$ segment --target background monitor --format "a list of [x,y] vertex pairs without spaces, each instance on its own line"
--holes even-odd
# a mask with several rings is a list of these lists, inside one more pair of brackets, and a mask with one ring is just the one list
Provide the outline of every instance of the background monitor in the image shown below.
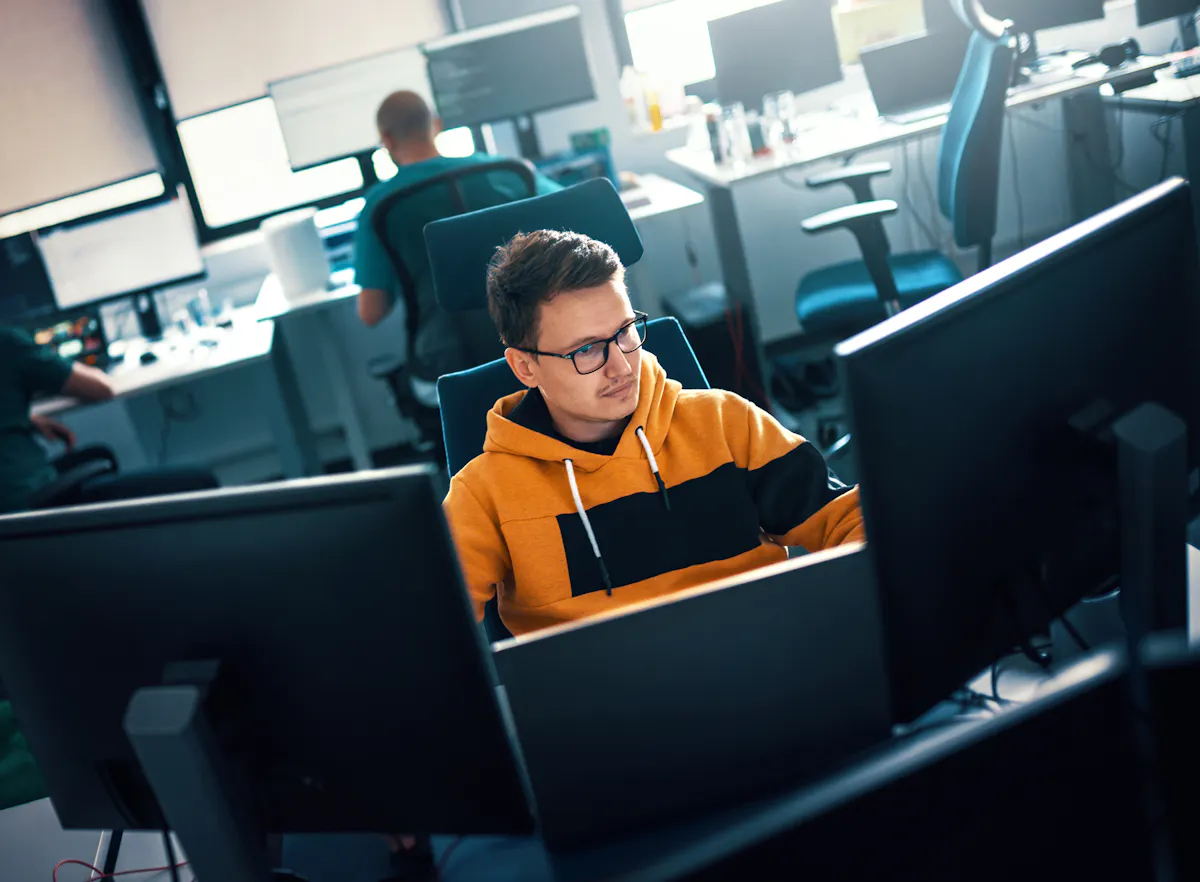
[[66,225],[39,233],[37,241],[48,271],[58,308],[68,309],[203,277],[205,268],[189,203],[182,195],[174,195],[99,219]]
[[270,83],[267,87],[279,120],[291,168],[298,170],[373,150],[381,143],[375,120],[379,106],[388,95],[399,90],[414,91],[433,104],[424,55],[416,47],[410,47],[342,64]]
[[878,112],[882,116],[889,116],[949,102],[956,86],[964,61],[970,34],[962,27],[956,31],[933,32],[880,44],[863,49],[859,57]]
[[1019,31],[1026,33],[1090,21],[1104,19],[1104,0],[982,0],[982,4],[988,13],[999,18],[1013,20]]
[[1145,401],[1172,409],[1188,424],[1189,469],[1200,460],[1200,275],[1189,188],[1177,178],[1118,205],[841,344],[837,350],[847,388],[868,542],[879,582],[895,710],[901,721],[915,717],[1118,573],[1115,451],[1092,434]]
[[88,308],[69,316],[57,315],[40,322],[31,322],[27,325],[37,345],[52,347],[60,357],[103,369],[109,363],[107,342],[103,329],[103,325],[96,308]]
[[445,128],[475,125],[523,117],[539,112],[593,100],[596,96],[578,7],[570,7],[465,31],[423,45],[436,108]]
[[512,734],[497,700],[495,671],[466,593],[440,503],[444,489],[432,465],[0,517],[4,589],[0,594],[0,671],[64,828],[163,830],[164,817],[122,726],[133,692],[162,684],[167,665],[216,659],[222,665],[211,708],[215,728],[226,738],[221,749],[254,794],[253,819],[266,832],[407,831],[417,833],[530,833],[533,823]]
[[1136,0],[1137,23],[1139,27],[1174,18],[1179,18],[1195,14],[1200,4],[1194,0]]
[[754,9],[709,21],[708,26],[716,72],[718,100],[725,106],[739,101],[748,109],[761,109],[763,96],[786,89],[798,94],[840,81],[843,76],[830,4],[824,0],[781,0]]
[[53,290],[41,255],[31,234],[26,233],[0,240],[0,324],[20,324],[39,315],[51,314],[56,308]]

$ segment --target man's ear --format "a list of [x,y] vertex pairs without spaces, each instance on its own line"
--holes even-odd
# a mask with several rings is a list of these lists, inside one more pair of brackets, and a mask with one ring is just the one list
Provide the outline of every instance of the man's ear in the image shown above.
[[535,388],[538,384],[536,377],[534,355],[511,348],[505,348],[504,356],[515,376],[522,384],[530,388]]

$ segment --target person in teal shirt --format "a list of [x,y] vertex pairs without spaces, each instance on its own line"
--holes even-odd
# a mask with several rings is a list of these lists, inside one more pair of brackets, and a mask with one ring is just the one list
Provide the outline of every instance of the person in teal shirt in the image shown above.
[[[479,153],[464,157],[440,156],[434,141],[442,126],[422,97],[411,91],[400,91],[386,97],[375,116],[381,140],[398,169],[394,177],[375,186],[368,194],[360,216],[355,241],[355,281],[362,289],[357,301],[358,315],[367,326],[375,327],[391,312],[401,292],[395,269],[371,222],[374,209],[386,196],[446,172],[493,161],[500,157]],[[407,200],[389,216],[388,238],[396,246],[415,283],[418,310],[416,350],[412,372],[416,378],[434,382],[440,374],[468,366],[454,363],[452,325],[441,317],[428,279],[429,267],[423,237],[425,223],[455,213],[448,191],[437,187]],[[527,194],[512,173],[493,173],[484,177],[468,178],[463,185],[471,209],[513,201]],[[561,189],[556,183],[539,174],[535,178],[537,196]]]

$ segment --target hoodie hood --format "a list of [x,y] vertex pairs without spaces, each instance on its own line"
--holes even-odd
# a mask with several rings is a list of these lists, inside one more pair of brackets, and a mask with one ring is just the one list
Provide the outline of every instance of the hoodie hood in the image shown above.
[[572,460],[575,471],[592,473],[611,460],[620,458],[646,460],[647,454],[636,430],[641,428],[653,454],[660,452],[669,431],[681,387],[678,382],[668,379],[664,370],[651,352],[643,350],[640,371],[638,403],[612,457],[582,451],[548,436],[510,421],[508,416],[527,392],[519,391],[497,401],[487,416],[487,432],[483,452],[508,453],[553,462]]

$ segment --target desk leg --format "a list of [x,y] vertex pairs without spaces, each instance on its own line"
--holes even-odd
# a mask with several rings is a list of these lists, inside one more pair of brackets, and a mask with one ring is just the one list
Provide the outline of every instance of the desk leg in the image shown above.
[[342,424],[349,453],[355,470],[370,470],[374,467],[361,416],[362,411],[355,397],[353,384],[350,375],[349,356],[335,323],[332,310],[326,309],[319,313],[320,325],[319,344],[326,373],[332,383],[340,420]]
[[268,416],[285,476],[291,478],[319,475],[323,473],[314,437],[289,354],[285,336],[282,332],[282,323],[277,323],[270,357],[271,371],[263,374],[262,403]]
[[1183,145],[1185,153],[1185,167],[1187,178],[1191,183],[1190,192],[1192,204],[1193,219],[1196,226],[1197,235],[1200,236],[1200,109],[1193,105],[1184,114],[1181,121],[1183,136]]
[[1113,163],[1104,104],[1098,89],[1091,89],[1073,95],[1063,100],[1063,116],[1068,167],[1071,220],[1076,224],[1114,205],[1118,200],[1115,178],[1112,172]]
[[[743,320],[749,327],[750,351],[744,355],[745,367],[755,386],[767,395],[766,365],[758,323],[753,289],[732,188],[711,186],[707,190],[707,200],[710,210],[717,246],[723,282],[730,304],[740,304],[743,310]],[[746,395],[759,405],[771,411],[772,405],[769,400],[757,394],[757,389],[755,394]]]

